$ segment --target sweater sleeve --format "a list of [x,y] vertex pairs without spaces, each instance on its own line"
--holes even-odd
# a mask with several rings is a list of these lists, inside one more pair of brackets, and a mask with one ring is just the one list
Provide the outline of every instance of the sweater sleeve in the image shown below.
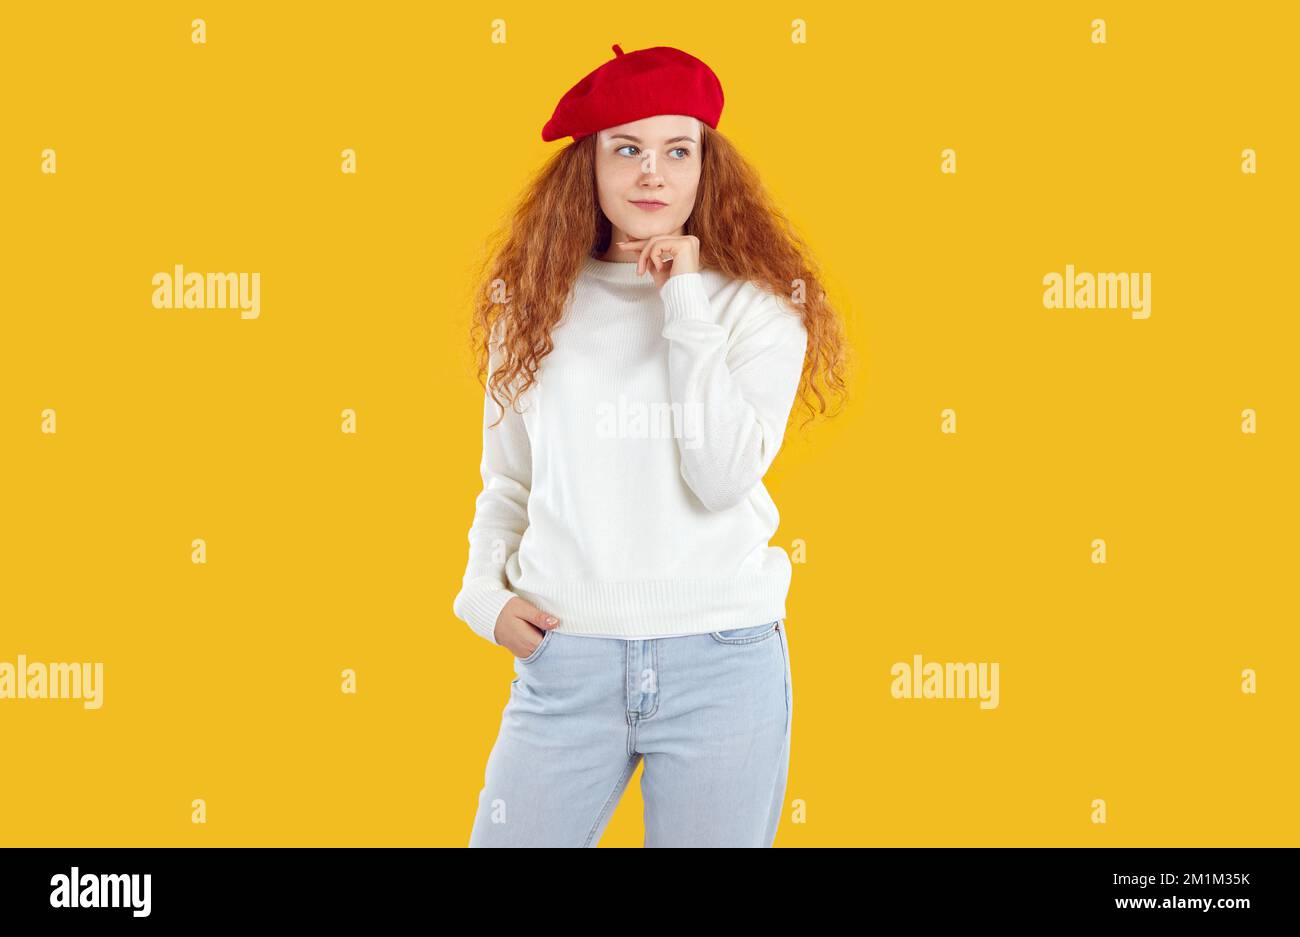
[[660,291],[665,317],[662,336],[669,340],[668,358],[669,384],[673,403],[681,405],[687,431],[678,436],[682,477],[704,505],[711,511],[722,511],[742,502],[767,471],[781,445],[802,373],[807,344],[807,333],[801,315],[779,297],[763,289],[731,332],[714,320],[701,272],[670,276]]
[[[461,588],[453,603],[453,613],[476,633],[495,645],[495,623],[503,607],[516,594],[509,590],[505,573],[506,561],[517,549],[529,522],[527,505],[532,480],[531,445],[522,417],[513,407],[506,405],[501,423],[491,426],[503,409],[485,390],[483,426],[483,445],[480,466],[482,489],[476,500],[475,513],[468,535],[469,551]],[[497,346],[491,348],[488,378],[501,361]]]

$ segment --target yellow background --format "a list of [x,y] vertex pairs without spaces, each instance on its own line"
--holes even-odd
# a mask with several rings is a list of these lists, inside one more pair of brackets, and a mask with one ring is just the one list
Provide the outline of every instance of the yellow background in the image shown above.
[[[776,544],[808,543],[787,604],[795,708],[788,800],[806,804],[806,824],[783,820],[776,845],[1294,845],[1297,840],[1296,380],[1297,26],[1295,5],[1111,3],[939,4],[756,3],[647,10],[643,4],[364,4],[9,4],[0,27],[3,337],[0,341],[0,428],[5,502],[0,551],[0,660],[104,661],[104,708],[92,713],[76,702],[0,701],[0,843],[13,845],[464,844],[513,673],[510,658],[452,617],[479,480],[481,397],[466,346],[471,270],[484,239],[551,151],[539,131],[562,92],[613,53],[667,43],[702,57],[719,73],[728,99],[719,127],[747,154],[816,251],[855,348],[853,395],[842,417],[790,435],[766,482],[783,514]],[[999,661],[1002,705],[891,699],[889,667],[918,653],[931,661]],[[178,263],[193,271],[261,271],[263,312],[153,309],[151,276]],[[1043,308],[1043,274],[1076,270],[1152,273],[1152,314]],[[639,770],[601,845],[640,845]],[[359,695],[340,693],[340,671],[357,669]],[[207,566],[189,562],[193,537],[208,540]],[[58,435],[38,432],[45,407],[58,410]],[[358,410],[358,435],[340,433],[340,411]],[[942,148],[956,148],[958,174],[939,173]],[[207,45],[190,43],[192,17],[207,19]],[[1092,18],[1107,19],[1108,44],[1090,43]],[[793,17],[807,19],[807,45],[789,41]],[[57,150],[57,175],[38,171],[43,148]],[[1258,150],[1258,175],[1239,171],[1245,147]],[[1259,671],[1258,695],[1240,692],[1245,667]],[[1259,412],[1258,435],[1239,432],[1246,407]],[[208,801],[207,825],[190,823],[192,799]],[[346,147],[357,149],[358,175],[339,171]],[[946,407],[957,411],[958,434],[938,432]],[[1092,799],[1107,800],[1108,823],[1090,822]],[[1096,537],[1108,542],[1106,566],[1089,562]],[[505,18],[507,43],[490,43],[493,18]]]

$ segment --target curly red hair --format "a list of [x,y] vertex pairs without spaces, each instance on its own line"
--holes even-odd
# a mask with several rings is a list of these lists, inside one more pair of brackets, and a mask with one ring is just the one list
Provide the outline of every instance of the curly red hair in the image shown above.
[[[538,364],[553,348],[550,331],[558,324],[585,259],[608,249],[612,228],[599,206],[596,191],[594,133],[557,151],[532,180],[509,222],[490,240],[480,270],[470,341],[477,357],[479,381],[500,406],[511,405],[535,382]],[[683,232],[700,238],[700,264],[734,279],[748,280],[788,300],[802,281],[802,299],[790,307],[801,311],[809,339],[797,397],[808,408],[809,420],[826,411],[826,394],[846,399],[847,348],[842,322],[826,298],[819,271],[805,243],[782,212],[773,203],[755,170],[719,131],[701,123],[701,175],[695,205]],[[501,327],[500,362],[485,384],[496,328]]]

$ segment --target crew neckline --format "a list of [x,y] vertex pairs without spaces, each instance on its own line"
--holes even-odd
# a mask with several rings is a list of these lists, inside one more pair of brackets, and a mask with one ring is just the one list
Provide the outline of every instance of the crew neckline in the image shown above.
[[584,262],[583,271],[600,280],[616,283],[643,285],[653,285],[654,281],[651,271],[648,267],[644,274],[638,276],[636,272],[637,262],[615,262],[607,261],[588,255]]

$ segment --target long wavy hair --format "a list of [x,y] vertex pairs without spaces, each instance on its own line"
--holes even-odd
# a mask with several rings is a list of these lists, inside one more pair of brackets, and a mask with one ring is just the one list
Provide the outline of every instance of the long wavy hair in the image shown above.
[[[539,363],[554,348],[550,332],[558,324],[584,261],[607,250],[613,231],[598,202],[595,169],[596,133],[559,149],[534,177],[509,220],[489,239],[479,271],[469,343],[477,358],[479,382],[502,408],[515,403],[534,383]],[[848,355],[842,321],[827,300],[818,268],[802,238],[772,201],[755,170],[721,133],[701,122],[701,175],[693,210],[683,231],[700,239],[700,264],[734,279],[749,280],[781,297],[791,298],[796,280],[803,283],[802,301],[790,305],[801,312],[809,339],[797,396],[808,410],[808,421],[827,410],[826,395],[847,400],[846,368]],[[494,345],[499,342],[498,362],[486,383]]]

